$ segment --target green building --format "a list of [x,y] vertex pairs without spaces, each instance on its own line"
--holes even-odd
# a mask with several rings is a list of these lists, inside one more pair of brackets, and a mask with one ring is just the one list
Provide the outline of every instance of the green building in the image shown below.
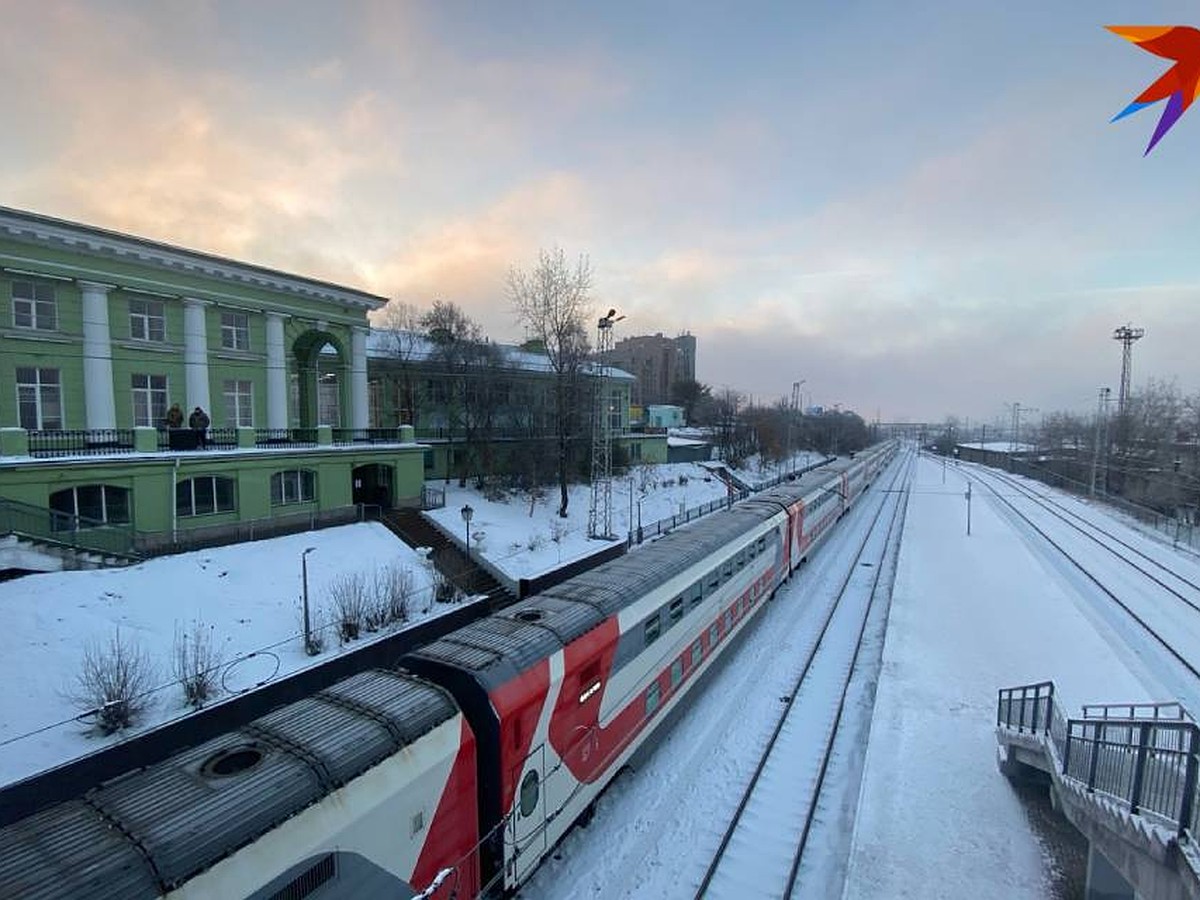
[[[352,519],[370,506],[415,505],[422,499],[424,451],[410,429],[369,428],[367,355],[368,314],[387,300],[362,291],[46,216],[0,207],[0,423],[0,498],[9,521],[0,533],[40,534],[52,542],[124,552],[157,552]],[[202,409],[211,421],[202,433],[187,426],[193,410]],[[183,427],[168,427],[173,406],[179,406]]]

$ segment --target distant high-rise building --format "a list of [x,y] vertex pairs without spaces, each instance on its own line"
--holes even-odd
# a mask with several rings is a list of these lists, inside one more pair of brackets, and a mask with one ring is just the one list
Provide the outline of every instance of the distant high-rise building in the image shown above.
[[658,333],[653,335],[626,338],[615,343],[610,359],[611,364],[632,374],[636,379],[631,400],[634,404],[644,406],[671,403],[671,388],[677,382],[695,380],[696,338],[688,333],[670,339]]

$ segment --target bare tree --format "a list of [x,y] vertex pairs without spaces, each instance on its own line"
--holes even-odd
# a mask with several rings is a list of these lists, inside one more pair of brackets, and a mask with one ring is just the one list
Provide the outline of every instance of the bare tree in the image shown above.
[[214,626],[195,621],[189,631],[176,622],[172,658],[172,673],[182,688],[187,705],[199,709],[216,695],[219,682],[219,670],[223,661],[220,647],[214,644],[213,637]]
[[75,689],[68,696],[87,715],[95,716],[95,728],[105,735],[119,731],[135,723],[149,703],[149,691],[153,683],[154,669],[146,652],[138,642],[124,637],[118,628],[105,645],[94,639],[85,645],[81,668],[77,676]]
[[395,420],[386,425],[417,424],[420,399],[420,379],[417,375],[418,355],[423,343],[421,321],[422,315],[415,305],[402,301],[392,299],[378,317],[378,330],[382,335],[378,347],[385,357],[391,361],[395,371],[385,379],[385,387],[388,391]]
[[586,325],[592,278],[590,262],[581,254],[574,266],[569,264],[562,249],[557,247],[552,250],[540,250],[537,265],[529,272],[512,267],[507,278],[507,292],[518,319],[542,346],[554,375],[560,499],[559,516],[566,518],[569,503],[568,486],[569,444],[572,423],[570,397],[588,352]]
[[[432,348],[431,360],[438,368],[441,376],[438,399],[443,402],[447,426],[448,451],[447,482],[452,468],[457,467],[460,487],[466,484],[477,416],[475,408],[479,395],[474,376],[480,368],[486,368],[494,356],[485,341],[481,327],[453,302],[439,301],[434,302],[433,308],[421,317],[420,323]],[[454,439],[456,430],[461,427],[464,433],[464,446],[455,465]]]

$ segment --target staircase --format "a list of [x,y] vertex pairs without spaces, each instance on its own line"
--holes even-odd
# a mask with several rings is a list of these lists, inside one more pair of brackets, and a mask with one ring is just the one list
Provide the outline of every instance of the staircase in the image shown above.
[[487,596],[492,607],[498,609],[516,602],[517,597],[488,572],[466,557],[462,550],[426,519],[417,508],[384,510],[380,520],[393,533],[411,547],[429,547],[432,551],[432,559],[436,569],[446,577],[459,589],[472,596],[483,594]]

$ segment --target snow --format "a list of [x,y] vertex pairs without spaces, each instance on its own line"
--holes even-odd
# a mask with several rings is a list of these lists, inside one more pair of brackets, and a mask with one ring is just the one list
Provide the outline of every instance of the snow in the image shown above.
[[[989,477],[983,467],[922,457],[915,467],[887,628],[871,625],[863,655],[876,661],[860,673],[846,709],[858,712],[831,763],[812,844],[820,859],[801,867],[798,896],[877,900],[896,898],[1040,898],[1048,896],[1053,862],[1031,826],[1026,807],[996,766],[995,707],[998,688],[1053,679],[1062,708],[1073,713],[1085,702],[1179,699],[1200,709],[1199,690],[1077,571],[1064,562],[978,482],[973,488],[971,535],[966,535],[966,475]],[[885,497],[882,478],[762,612],[724,665],[717,666],[672,728],[604,792],[590,826],[574,829],[520,893],[526,899],[691,897],[795,677],[795,666],[807,656],[876,505]],[[118,626],[169,649],[174,623],[200,618],[215,625],[234,654],[267,647],[282,671],[306,664],[297,636],[299,555],[308,545],[312,594],[318,597],[338,573],[399,559],[425,577],[420,559],[376,525],[358,525],[148,562],[132,569],[36,576],[0,585],[7,626],[0,640],[7,686],[0,704],[0,739],[71,716],[60,692],[86,638]],[[568,520],[559,526],[556,488],[531,504],[527,495],[496,503],[451,484],[437,519],[449,535],[463,541],[462,504],[473,506],[473,548],[513,578],[528,577],[607,545],[586,539],[588,489],[573,489]],[[725,486],[694,463],[645,470],[613,483],[613,529],[623,537],[629,526],[629,490],[641,502],[643,522],[725,495]],[[69,725],[0,747],[0,772],[6,779],[101,743]],[[1200,580],[1200,563],[1122,524],[1107,511],[1028,482],[1191,578]],[[1077,535],[1072,545],[1104,579],[1121,580],[1121,564]],[[1185,618],[1165,612],[1184,645],[1189,655],[1200,656],[1200,639]],[[1067,528],[1008,491],[1003,493],[1064,542]],[[782,805],[798,801],[781,791]]]
[[74,720],[79,708],[70,700],[85,645],[91,641],[107,642],[116,631],[145,650],[153,666],[156,689],[143,728],[186,714],[181,693],[172,681],[170,660],[176,627],[208,626],[228,665],[221,678],[232,692],[327,659],[338,647],[331,633],[324,653],[312,659],[303,653],[301,601],[301,555],[308,546],[317,548],[307,558],[310,604],[315,623],[327,623],[329,586],[341,576],[354,572],[372,573],[377,566],[398,565],[413,572],[414,599],[409,608],[414,621],[439,613],[444,607],[431,603],[431,579],[425,559],[377,523],[364,523],[160,558],[124,568],[31,575],[0,584],[0,604],[6,625],[0,632],[0,659],[4,660],[4,690],[0,695],[0,783],[7,783],[69,759],[101,748],[119,739],[88,736],[88,724]]

